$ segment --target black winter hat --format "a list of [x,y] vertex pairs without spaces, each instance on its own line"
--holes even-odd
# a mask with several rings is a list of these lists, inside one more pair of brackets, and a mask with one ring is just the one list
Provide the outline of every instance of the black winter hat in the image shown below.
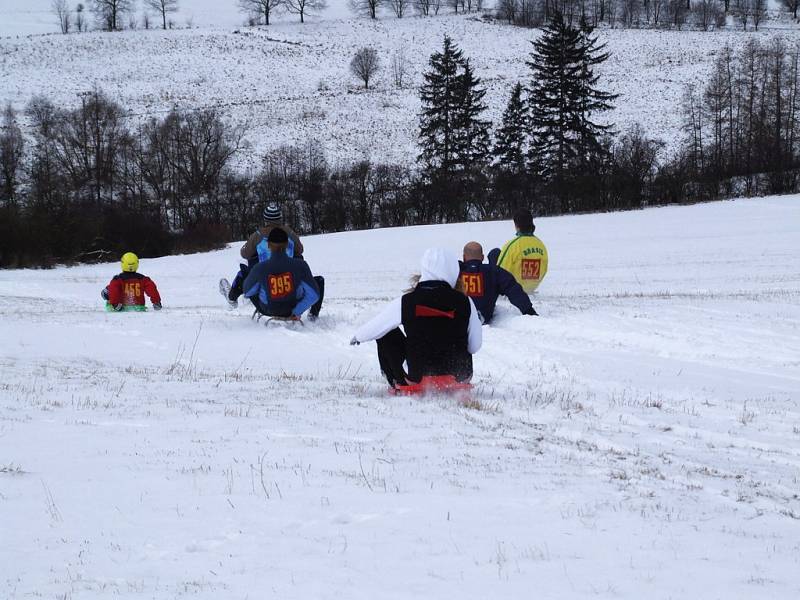
[[284,244],[288,243],[288,235],[286,231],[280,228],[275,227],[271,230],[268,235],[267,242],[274,244]]
[[283,220],[283,216],[281,208],[275,203],[269,203],[265,208],[263,212],[263,218],[265,222],[280,222]]

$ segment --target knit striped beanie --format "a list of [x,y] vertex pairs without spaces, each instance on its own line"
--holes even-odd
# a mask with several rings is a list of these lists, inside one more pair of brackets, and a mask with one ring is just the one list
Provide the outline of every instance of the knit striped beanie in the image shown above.
[[271,203],[264,208],[263,214],[263,218],[265,222],[275,222],[279,223],[283,221],[283,216],[281,208],[277,204]]

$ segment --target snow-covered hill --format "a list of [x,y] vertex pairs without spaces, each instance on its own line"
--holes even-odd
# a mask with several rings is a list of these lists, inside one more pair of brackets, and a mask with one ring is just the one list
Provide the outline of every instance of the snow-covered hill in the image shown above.
[[[488,117],[498,123],[514,83],[530,78],[526,64],[536,32],[499,23],[484,23],[476,16],[447,16],[430,18],[328,20],[304,25],[282,22],[268,28],[212,28],[172,31],[143,31],[0,38],[0,100],[21,109],[36,95],[43,95],[64,106],[76,106],[79,94],[98,87],[131,111],[132,120],[163,114],[174,107],[185,109],[216,107],[230,121],[246,127],[249,146],[237,158],[240,168],[257,167],[264,153],[282,144],[304,144],[311,139],[319,140],[331,159],[349,161],[369,155],[373,160],[406,164],[415,162],[419,108],[418,88],[430,54],[441,48],[444,35],[450,35],[468,56],[487,89]],[[797,34],[785,31],[746,33],[731,31],[714,32],[605,30],[598,32],[612,57],[602,68],[604,87],[620,95],[616,109],[605,116],[621,130],[640,122],[650,136],[664,140],[669,153],[681,137],[682,117],[679,107],[687,84],[703,85],[719,50],[726,44],[738,48],[752,38],[768,42],[773,36]],[[365,92],[349,72],[349,64],[357,46],[375,46],[383,66],[372,89]],[[397,55],[404,55],[408,70],[404,90],[393,86],[391,63]]]
[[354,328],[403,289],[425,246],[444,245],[455,251],[472,238],[496,246],[512,233],[508,222],[365,231],[306,238],[307,256],[314,270],[327,276],[328,299],[321,320],[300,330],[266,329],[250,321],[246,308],[230,313],[215,288],[218,277],[233,275],[237,246],[215,253],[142,260],[141,271],[155,278],[165,299],[162,313],[108,314],[101,310],[99,290],[117,270],[116,264],[34,271],[0,271],[0,590],[2,598],[398,598],[681,598],[794,599],[800,591],[800,197],[740,201],[616,214],[539,219],[538,232],[551,251],[551,270],[533,301],[542,317],[524,317],[504,303],[476,359],[476,393],[467,407],[452,399],[387,397],[371,344],[348,346]]

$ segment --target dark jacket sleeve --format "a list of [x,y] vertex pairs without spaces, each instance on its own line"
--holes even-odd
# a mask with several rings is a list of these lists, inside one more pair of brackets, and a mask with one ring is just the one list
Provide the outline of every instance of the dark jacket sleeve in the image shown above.
[[247,260],[257,254],[257,246],[263,237],[259,229],[249,237],[245,244],[241,247],[240,252],[241,257]]
[[524,314],[529,313],[532,309],[532,305],[529,297],[511,273],[502,268],[496,267],[496,274],[499,292],[508,298],[510,302]]

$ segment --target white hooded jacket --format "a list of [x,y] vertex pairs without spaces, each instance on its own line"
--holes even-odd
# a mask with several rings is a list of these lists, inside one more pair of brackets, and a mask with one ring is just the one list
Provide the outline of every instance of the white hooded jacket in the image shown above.
[[[429,248],[424,253],[421,263],[421,274],[420,281],[442,281],[448,283],[452,288],[456,285],[460,272],[458,260],[452,253],[443,248]],[[380,338],[401,325],[402,321],[402,296],[392,301],[377,315],[371,320],[360,327],[356,332],[354,340],[360,343]],[[468,340],[467,349],[470,354],[475,354],[480,348],[482,344],[482,336],[481,323],[478,312],[473,302],[469,298],[470,314],[468,328]]]

